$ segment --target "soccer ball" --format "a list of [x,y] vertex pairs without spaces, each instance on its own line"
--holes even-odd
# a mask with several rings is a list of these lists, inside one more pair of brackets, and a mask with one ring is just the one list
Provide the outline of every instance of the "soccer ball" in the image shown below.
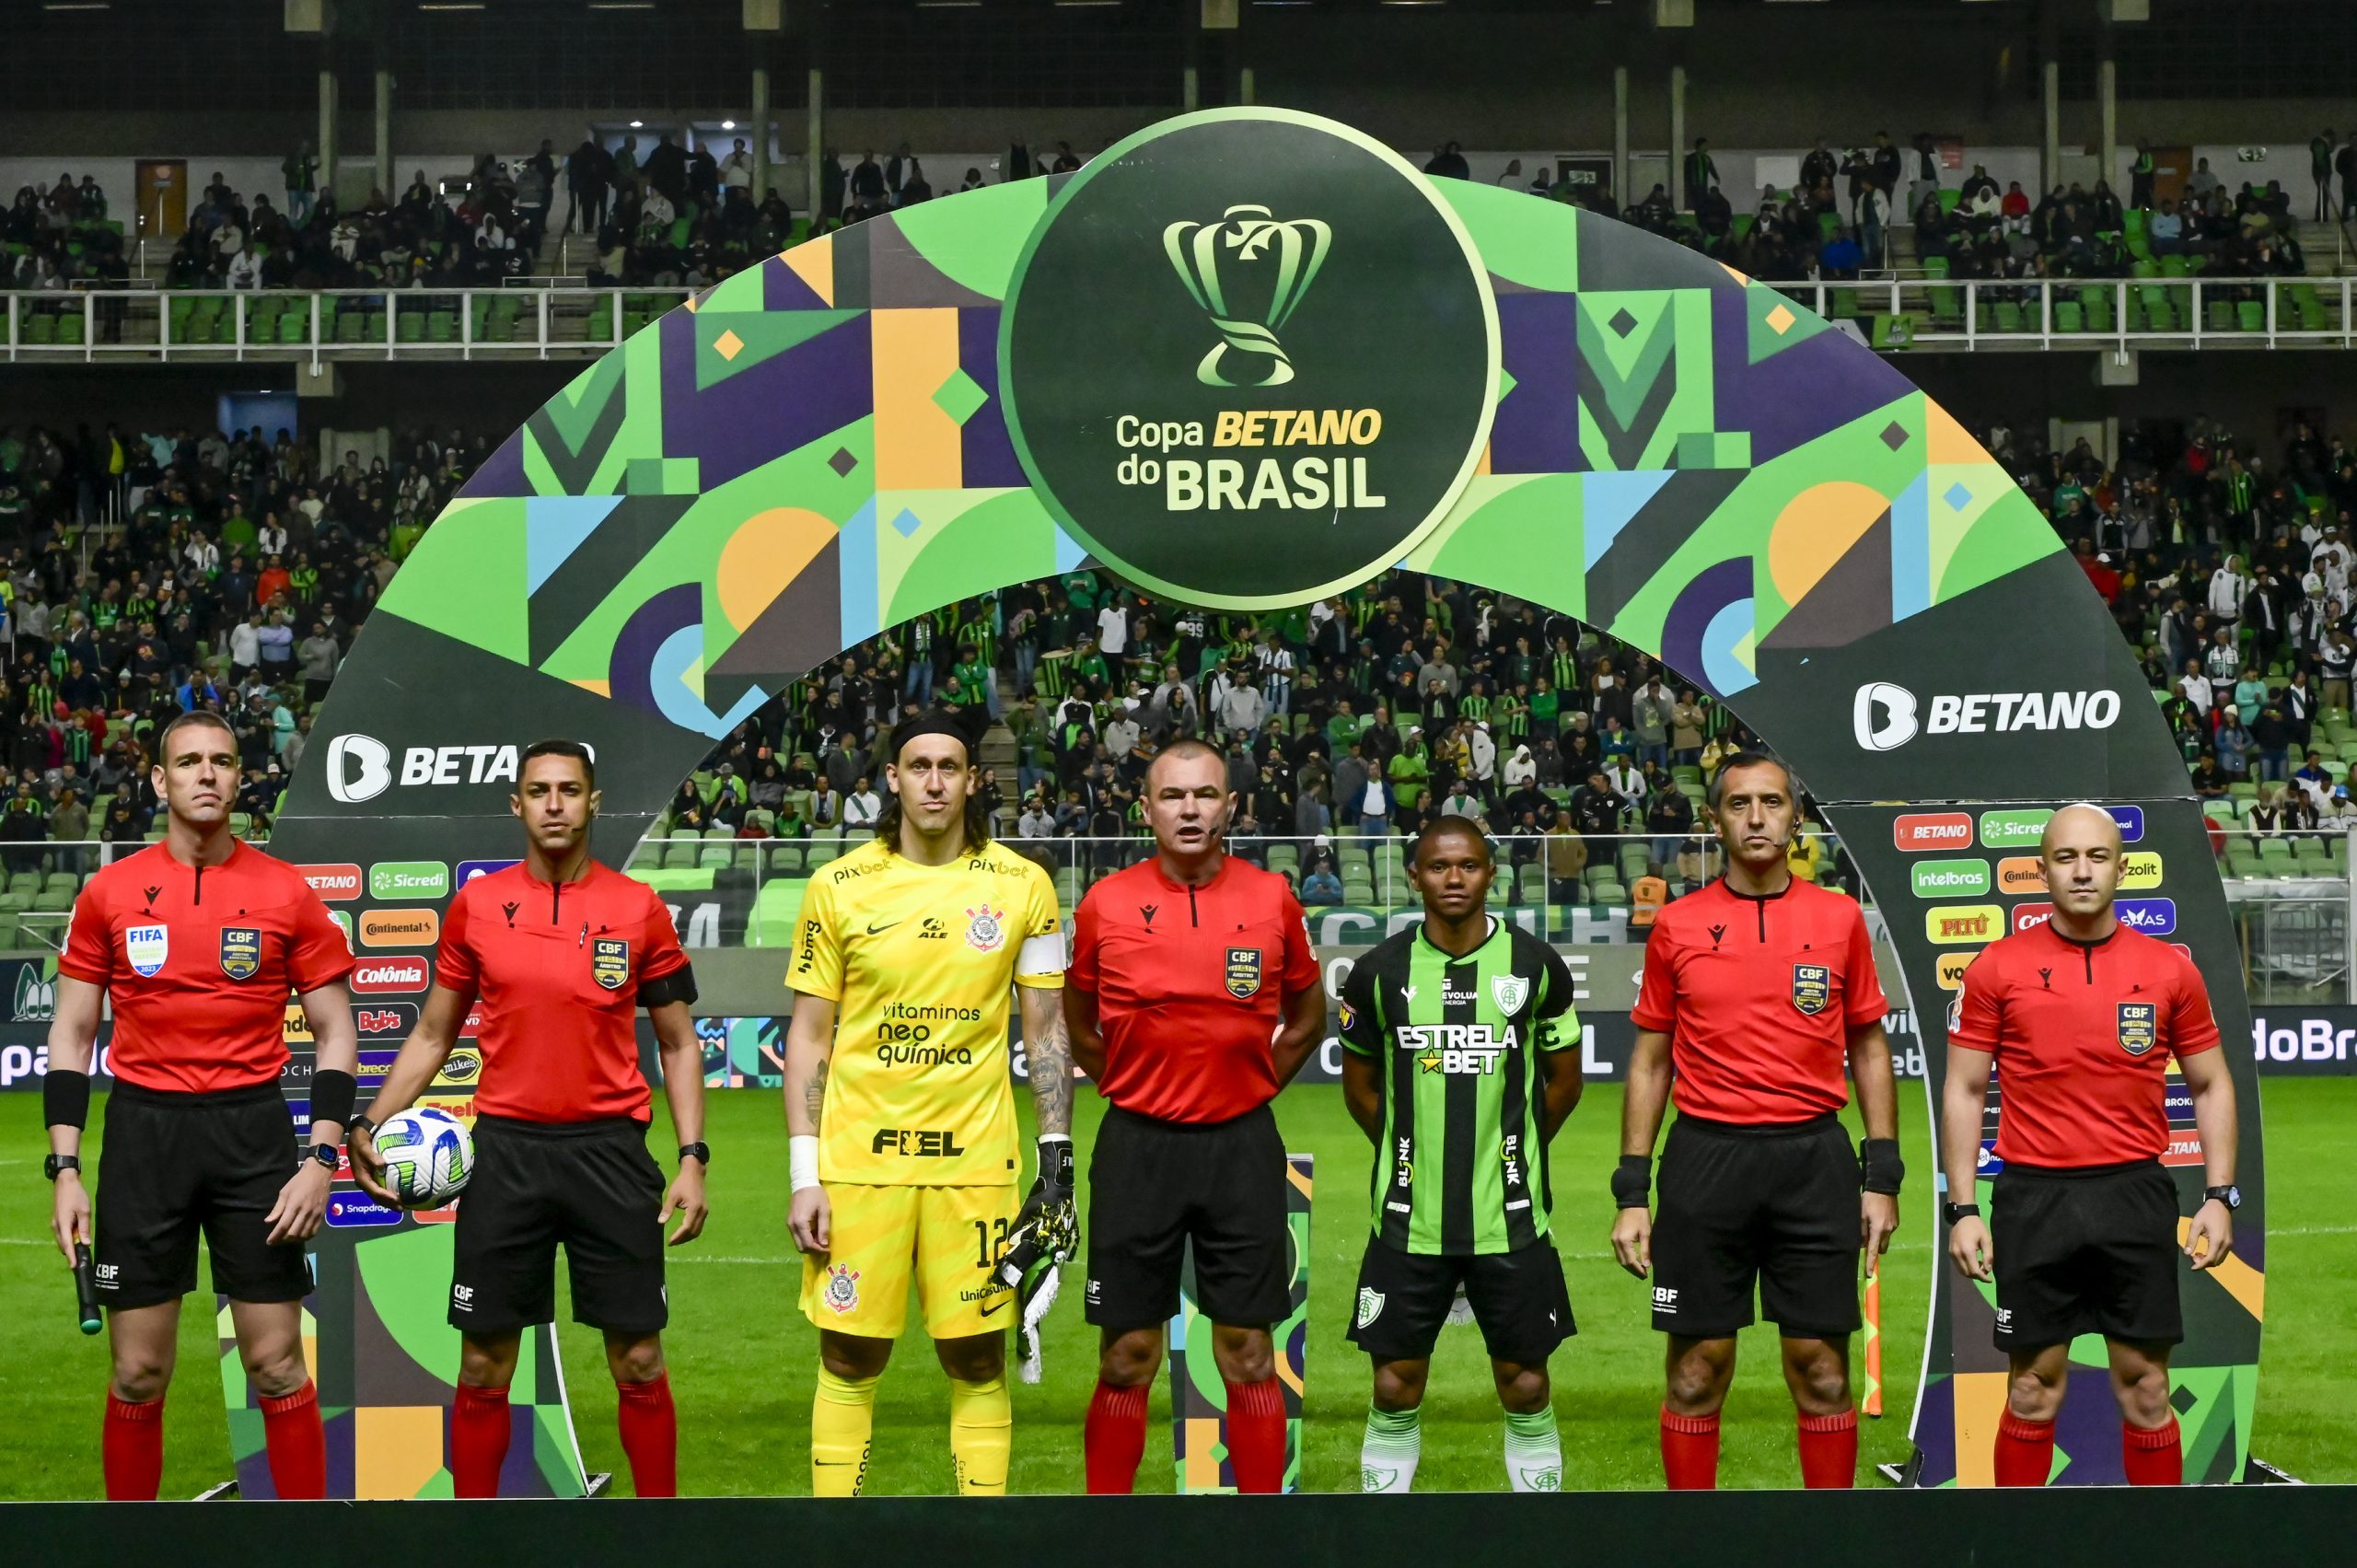
[[408,1208],[440,1207],[457,1196],[468,1183],[475,1156],[467,1126],[448,1112],[435,1108],[411,1108],[389,1117],[374,1134],[375,1146],[385,1165],[385,1184]]

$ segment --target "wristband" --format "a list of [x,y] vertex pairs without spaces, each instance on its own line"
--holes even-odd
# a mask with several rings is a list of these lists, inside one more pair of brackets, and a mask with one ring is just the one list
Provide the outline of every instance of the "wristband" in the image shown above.
[[1062,1193],[1071,1193],[1074,1185],[1074,1146],[1070,1134],[1042,1134],[1038,1138],[1039,1178]]
[[1647,1155],[1623,1155],[1610,1176],[1610,1189],[1617,1206],[1620,1208],[1642,1208],[1649,1205],[1652,1157]]
[[347,1128],[353,1120],[357,1086],[354,1075],[342,1070],[325,1069],[315,1072],[311,1083],[309,1098],[313,1123],[325,1121]]
[[818,1175],[819,1139],[817,1135],[791,1135],[789,1139],[789,1176],[791,1191],[796,1192],[821,1185]]
[[1895,1196],[1900,1191],[1906,1169],[1896,1139],[1868,1139],[1861,1141],[1860,1162],[1864,1191],[1878,1194]]
[[68,1126],[79,1130],[86,1128],[90,1090],[90,1080],[87,1073],[52,1069],[43,1077],[44,1126]]

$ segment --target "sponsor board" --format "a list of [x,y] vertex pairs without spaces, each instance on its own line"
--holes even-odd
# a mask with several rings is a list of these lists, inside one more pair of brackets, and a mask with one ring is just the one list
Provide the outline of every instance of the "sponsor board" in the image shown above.
[[2175,932],[2177,924],[2177,907],[2174,900],[2166,898],[2118,899],[2113,908],[2119,922],[2147,935],[2164,936]]
[[1980,842],[1984,847],[1995,849],[2036,848],[2053,812],[2048,808],[2016,808],[1985,811],[1979,815]]
[[2003,857],[1997,862],[1997,891],[2009,896],[2044,895],[2048,889],[2042,860],[2035,855]]
[[2145,822],[2143,807],[2132,805],[2113,805],[2106,807],[2119,828],[2123,843],[2136,843],[2143,838]]
[[325,753],[325,782],[331,798],[345,805],[370,802],[394,787],[409,789],[517,782],[521,748],[513,743],[407,747],[396,763],[390,748],[375,737],[354,731],[332,737]]
[[2015,933],[2025,932],[2045,923],[2051,919],[2054,910],[2051,901],[2026,901],[2015,906],[2011,912],[2011,930]]
[[2256,1008],[2249,1035],[2252,1057],[2261,1074],[2357,1074],[2357,1005],[2320,1005],[2309,1007]]
[[1885,680],[1864,683],[1853,693],[1853,735],[1861,749],[1875,752],[1894,750],[1921,736],[1973,735],[2110,728],[2119,718],[2122,703],[2119,693],[2111,690],[1937,693],[1922,699],[1907,688]]
[[392,908],[365,911],[357,923],[359,943],[365,947],[432,947],[439,938],[439,912],[430,908]]
[[2003,907],[1993,904],[1935,906],[1923,912],[1924,937],[1935,946],[1986,945],[2004,934]]
[[362,896],[364,884],[361,867],[354,863],[306,864],[296,867],[315,894],[324,901],[332,902],[351,900]]
[[328,1199],[326,1224],[336,1228],[370,1227],[389,1227],[398,1225],[402,1218],[402,1211],[378,1202],[363,1192],[331,1191]]
[[1894,820],[1894,842],[1898,849],[1910,852],[1971,847],[1973,837],[1973,822],[1970,815],[1961,812],[1902,814]]
[[424,992],[431,977],[428,960],[422,957],[401,957],[397,958],[363,959],[356,964],[350,980],[351,990],[360,994],[410,994]]
[[394,1003],[355,1005],[354,1012],[356,1031],[363,1040],[406,1036],[418,1022],[418,1008],[414,1004]]
[[1991,867],[1986,860],[1973,858],[1933,860],[1911,863],[1909,867],[1911,892],[1917,897],[1929,899],[1975,897],[1991,891]]
[[1966,970],[1980,953],[1976,951],[1947,951],[1938,954],[1936,959],[1936,981],[1944,990],[1957,991],[1963,987]]
[[2119,890],[2124,892],[2146,891],[2160,886],[2163,880],[2163,859],[2157,852],[2131,850],[2123,854]]
[[454,871],[453,889],[462,888],[479,877],[493,874],[520,864],[520,859],[505,859],[468,860],[459,862]]

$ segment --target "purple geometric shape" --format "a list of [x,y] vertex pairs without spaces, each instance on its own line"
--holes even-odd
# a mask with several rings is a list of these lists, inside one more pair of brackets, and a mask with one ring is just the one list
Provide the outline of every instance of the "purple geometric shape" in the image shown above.
[[526,479],[522,457],[525,432],[520,426],[505,439],[457,493],[459,498],[510,497],[526,496],[534,493]]
[[[1839,332],[1824,331],[1753,365],[1748,362],[1749,303],[1741,287],[1714,292],[1712,308],[1714,386],[1714,428],[1724,433],[1747,432],[1751,439],[1751,462],[1755,467],[1917,390],[1905,377],[1873,354],[1857,354],[1853,343]],[[1726,279],[1719,266],[1697,257],[1706,270]]]
[[763,263],[763,310],[828,309],[833,308],[780,258],[772,258]]
[[854,318],[704,389],[697,389],[693,319],[682,311],[660,319],[664,455],[699,459],[701,490],[707,492],[867,415],[873,411],[871,335],[866,320]]
[[1723,608],[1752,596],[1755,566],[1749,558],[1723,561],[1701,571],[1678,593],[1665,621],[1662,657],[1670,668],[1716,697],[1725,696],[1709,682],[1701,642],[1712,620]]
[[1002,312],[997,307],[971,307],[959,309],[958,321],[959,366],[990,399],[961,427],[962,480],[967,488],[1020,488],[1030,482],[1014,449],[999,389],[998,342]]
[[698,584],[679,584],[656,594],[633,612],[616,637],[609,664],[610,691],[613,701],[627,703],[662,719],[664,712],[653,694],[651,677],[655,659],[665,640],[682,628],[702,624],[702,591]]
[[1589,466],[1582,456],[1578,440],[1576,306],[1573,295],[1556,293],[1519,293],[1497,298],[1503,367],[1514,379],[1514,390],[1498,404],[1491,436],[1491,469],[1493,473],[1540,473],[1585,471]]

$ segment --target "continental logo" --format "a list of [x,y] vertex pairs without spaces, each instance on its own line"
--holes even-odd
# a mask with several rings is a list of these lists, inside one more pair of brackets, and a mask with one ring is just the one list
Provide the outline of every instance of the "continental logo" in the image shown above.
[[1894,819],[1894,843],[1899,851],[1917,852],[1929,850],[1970,848],[1973,841],[1973,819],[1964,812],[1902,814]]
[[439,939],[439,915],[436,911],[425,908],[395,908],[364,911],[356,923],[359,944],[366,947],[432,947]]
[[1924,912],[1925,939],[1937,946],[1986,945],[2005,934],[2003,908],[1993,904],[1939,906]]
[[1997,889],[2002,893],[2014,896],[2042,895],[2049,890],[2041,859],[2036,856],[2009,856],[1999,860],[1997,870]]
[[1966,971],[1978,956],[1978,952],[1960,952],[1952,951],[1936,954],[1936,981],[1941,989],[1951,991],[1960,991],[1964,984]]

